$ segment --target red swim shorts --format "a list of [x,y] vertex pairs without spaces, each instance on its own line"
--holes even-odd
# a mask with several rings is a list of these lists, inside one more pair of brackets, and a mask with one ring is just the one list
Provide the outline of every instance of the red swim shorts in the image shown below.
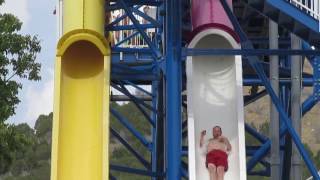
[[225,151],[219,150],[213,150],[209,152],[208,152],[206,156],[206,166],[208,169],[208,164],[213,164],[217,167],[219,166],[223,166],[226,172],[228,169],[228,156]]

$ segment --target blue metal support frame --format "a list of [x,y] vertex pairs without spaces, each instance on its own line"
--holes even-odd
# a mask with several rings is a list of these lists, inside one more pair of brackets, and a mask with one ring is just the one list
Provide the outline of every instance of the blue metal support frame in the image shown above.
[[146,20],[148,21],[153,25],[155,26],[153,27],[159,27],[163,26],[160,24],[162,23],[158,21],[156,20],[155,20],[149,16],[142,12],[136,8],[133,8],[132,11],[136,14],[142,17]]
[[311,29],[315,32],[319,32],[319,22],[315,19],[309,15],[305,13],[298,8],[291,4],[285,0],[266,0],[269,4],[292,17],[294,17],[296,21],[306,25],[307,27]]
[[245,124],[245,130],[259,141],[262,143],[264,143],[268,141],[268,138],[256,131],[257,130],[253,128],[247,124]]
[[124,80],[125,83],[128,84],[142,92],[152,97],[152,96],[156,96],[151,93],[142,88],[127,80]]
[[[147,108],[152,111],[154,112],[157,110],[151,106],[153,105],[150,105],[132,95],[131,94],[127,88],[125,87],[124,83],[120,82],[117,82],[120,84],[121,88],[122,91],[120,92],[126,93],[124,94],[128,95],[134,99],[134,102],[137,102],[137,104],[141,104],[142,105],[146,108]],[[144,111],[140,105],[139,111],[140,110],[142,109],[143,111],[142,113],[149,117],[149,116],[145,110]]]
[[[154,127],[152,127],[152,138],[153,146],[151,154],[152,172],[156,172],[157,170],[157,148],[158,144],[156,143],[157,139],[157,135],[159,130],[157,125],[156,123]],[[151,88],[152,94],[152,106],[157,109],[158,103],[158,93],[159,81],[153,81],[152,84],[152,90]],[[154,122],[157,122],[158,115],[156,110],[156,112],[152,112],[152,118]],[[156,178],[153,178],[153,180],[156,180]]]
[[310,96],[303,102],[302,107],[302,115],[306,114],[306,113],[312,109],[317,102],[317,99],[313,96],[315,95],[312,95]]
[[[114,47],[118,47],[128,41],[132,38],[138,35],[139,33],[140,32],[135,32],[133,33],[121,41],[114,45]],[[113,30],[122,30],[120,29],[110,29]]]
[[111,108],[110,109],[111,114],[115,116],[130,132],[150,151],[152,147],[151,147],[152,145],[140,132],[136,130],[132,124],[123,116],[117,111],[115,109]]
[[320,56],[318,56],[314,58],[312,65],[313,66],[314,80],[315,82],[314,89],[313,93],[315,100],[319,102],[320,100]]
[[[143,133],[139,132],[132,123],[113,108],[110,109],[112,115],[131,133],[149,150],[151,157],[151,161],[146,163],[146,161],[130,144],[116,132],[111,130],[111,133],[123,144],[125,148],[129,150],[148,170],[143,170],[134,168],[115,165],[110,165],[110,170],[153,177],[153,179],[163,178],[164,174],[164,171],[158,171],[158,158],[158,150],[161,145],[157,144],[158,133],[164,130],[163,129],[159,129],[157,121],[159,117],[163,116],[163,112],[158,112],[158,105],[159,98],[157,88],[159,86],[159,82],[162,78],[159,72],[159,60],[164,59],[159,44],[161,40],[159,37],[159,32],[162,33],[163,24],[161,16],[158,16],[154,19],[138,9],[145,5],[158,7],[164,4],[162,1],[152,0],[121,0],[119,1],[108,1],[109,5],[105,6],[107,11],[122,10],[126,12],[105,27],[106,31],[119,31],[128,30],[132,33],[112,46],[112,69],[111,78],[113,88],[119,91],[130,99],[136,106],[144,116],[153,126],[150,126],[151,136],[150,140],[145,137]],[[144,40],[149,45],[146,47],[121,47],[122,44],[129,41],[137,35],[141,35]],[[152,98],[151,104],[145,103],[143,99],[139,98],[134,95],[127,89],[127,85],[131,86]],[[152,39],[147,35],[145,31],[151,28],[156,29],[156,36]],[[148,24],[140,24],[137,20],[134,14],[139,16],[148,21]],[[121,21],[125,20],[127,18],[131,19],[132,25],[119,25]],[[146,85],[152,85],[152,89],[151,93],[139,86],[143,84]],[[116,177],[112,176],[111,179],[116,179]]]
[[[257,78],[246,78],[243,80],[243,84],[244,86],[257,85],[263,86],[264,84],[264,83],[261,79]],[[303,84],[303,86],[312,86],[310,87],[314,86],[314,82],[315,82],[314,78],[303,78],[302,82]],[[287,78],[283,78],[285,79],[280,79],[279,82],[281,85],[288,85],[288,87],[291,83],[291,80]]]
[[116,180],[116,179],[111,173],[109,174],[110,180]]
[[136,174],[144,176],[157,177],[162,177],[163,175],[163,174],[151,172],[146,170],[137,169],[123,166],[118,165],[110,164],[110,168],[111,170],[123,172],[127,173]]
[[[132,99],[132,100],[136,106],[141,112],[150,123],[153,126],[155,126],[155,123],[149,115],[145,110],[142,106],[141,108],[141,104],[143,105],[147,105],[149,108],[149,105],[144,102],[145,101],[139,99],[132,95],[131,94],[124,86],[125,85],[121,84],[122,88],[119,88],[116,84],[115,86],[112,82],[113,85],[111,86],[116,89]],[[154,111],[156,110],[152,109],[150,110]]]
[[130,152],[139,160],[146,169],[151,169],[151,166],[149,162],[142,157],[139,153],[135,151],[133,147],[131,147],[131,146],[125,139],[121,137],[119,133],[117,133],[117,131],[115,129],[111,128],[110,129],[111,134],[119,140],[129,151]]
[[[131,30],[135,29],[136,26],[134,25],[122,25],[120,26],[114,26],[111,28],[109,29],[112,30],[116,31],[123,30]],[[157,27],[152,24],[140,24],[139,27],[142,31],[143,30],[151,28],[155,28]]]
[[[169,180],[176,180],[182,178],[188,178],[187,165],[180,157],[187,155],[187,147],[182,147],[182,138],[186,137],[187,131],[186,127],[187,121],[182,122],[181,115],[181,105],[187,107],[182,101],[181,91],[182,87],[182,64],[186,56],[209,55],[244,55],[243,61],[249,62],[256,72],[256,76],[244,77],[244,86],[263,85],[267,89],[255,95],[247,96],[246,102],[250,103],[262,97],[268,92],[280,113],[282,120],[280,130],[281,138],[288,133],[292,137],[312,174],[314,175],[315,170],[302,145],[299,138],[291,127],[287,104],[289,93],[287,89],[291,82],[287,78],[291,68],[280,68],[281,79],[280,84],[284,90],[279,100],[275,95],[265,74],[268,72],[267,63],[258,60],[256,56],[281,55],[279,56],[304,55],[308,58],[314,69],[314,74],[303,74],[303,86],[314,86],[314,91],[301,106],[303,114],[307,113],[320,99],[320,51],[312,49],[309,45],[302,50],[278,49],[269,50],[265,49],[253,49],[251,43],[241,29],[225,1],[221,0],[241,39],[242,49],[231,50],[227,49],[192,49],[182,48],[184,45],[181,39],[183,27],[182,22],[182,13],[186,14],[181,0],[174,1],[168,0],[164,1],[152,0],[110,0],[111,5],[105,8],[112,11],[122,9],[126,13],[116,19],[105,28],[110,31],[132,30],[131,34],[112,47],[112,72],[111,77],[114,88],[130,98],[148,121],[152,124],[151,129],[151,142],[145,138],[143,134],[136,130],[132,123],[113,108],[110,112],[151,152],[151,162],[148,162],[125,141],[116,131],[111,131],[124,146],[145,166],[149,170],[144,170],[114,165],[109,166],[111,170],[147,176],[155,180],[165,177]],[[261,142],[261,146],[247,147],[247,154],[251,157],[248,162],[248,174],[270,176],[270,165],[264,160],[270,148],[270,140],[246,124],[246,131]],[[298,9],[293,6],[288,9],[282,9],[281,3],[289,4],[283,0],[265,0],[270,5],[277,4],[276,7],[286,11],[288,15],[297,17],[299,22],[306,17],[293,15]],[[121,47],[121,45],[140,34],[147,43],[149,47]],[[151,96],[152,100],[151,105],[130,93],[125,85],[129,85]],[[144,5],[157,6],[157,18],[154,19],[138,9]],[[162,77],[159,73],[160,69],[165,73],[164,78],[165,83],[161,84],[165,87],[163,102],[159,94],[159,82]],[[156,162],[160,160],[159,151],[164,151],[165,155],[164,169]],[[156,28],[156,35],[152,40],[144,31],[151,28]],[[158,144],[157,134],[165,133],[165,144]],[[251,170],[258,162],[265,167],[262,171],[256,172]],[[133,25],[116,25],[128,17],[132,20]],[[147,84],[152,86],[152,93],[145,91],[138,85]],[[140,24],[135,17],[134,14],[146,19],[148,24]],[[253,39],[252,43],[260,44],[265,43],[266,39]],[[166,116],[164,127],[160,127],[158,119]],[[288,38],[282,38],[281,44],[289,44]],[[314,21],[309,28],[313,30],[315,26]],[[117,178],[110,175],[111,180]],[[319,176],[314,177],[319,180]]]
[[[244,106],[246,106],[252,103],[265,96],[266,94],[267,96],[267,92],[268,91],[264,90],[260,92],[259,92],[256,94],[252,95],[248,95],[244,96]],[[251,83],[250,85],[252,85]],[[245,83],[244,84],[245,86]],[[249,83],[248,84],[249,86]]]
[[[130,6],[139,5],[156,6],[160,6],[163,2],[162,1],[152,0],[131,0],[127,2],[127,6],[132,7]],[[117,4],[113,4],[109,6],[107,10],[112,11],[120,9],[122,9],[122,6],[120,6]],[[112,0],[111,2],[117,2],[116,0]]]
[[253,56],[268,55],[268,56],[273,55],[283,56],[290,55],[310,55],[308,56],[315,55],[320,55],[320,51],[316,50],[301,50],[281,49],[249,49],[250,47],[245,48],[245,47],[241,49],[198,49],[184,48],[183,51],[183,56],[195,56],[216,55],[223,55],[227,56],[228,55],[232,56],[237,55],[249,56]]
[[148,45],[150,49],[151,49],[155,59],[154,60],[160,59],[162,56],[160,52],[151,41],[149,37],[148,37],[146,33],[143,29],[143,25],[140,24],[137,19],[133,16],[132,11],[126,4],[124,0],[119,0],[116,2],[120,3],[123,8],[134,25],[134,26],[139,32]]

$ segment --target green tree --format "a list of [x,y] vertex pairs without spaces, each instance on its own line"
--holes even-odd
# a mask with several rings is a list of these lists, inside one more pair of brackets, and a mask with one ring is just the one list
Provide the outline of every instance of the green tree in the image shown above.
[[36,135],[42,143],[44,142],[48,144],[51,140],[51,133],[52,125],[53,113],[48,114],[50,115],[40,115],[37,120],[35,124],[34,130],[35,128]]
[[[23,35],[18,32],[21,30],[22,24],[18,18],[11,14],[0,14],[0,122],[4,122],[6,120],[11,116],[15,114],[15,110],[16,106],[20,101],[18,97],[18,93],[22,86],[20,80],[24,79],[33,80],[40,80],[40,63],[36,62],[36,55],[41,51],[40,42],[37,37],[38,36]],[[0,6],[4,1],[5,0],[0,0]]]
[[17,150],[18,151],[22,152],[27,150],[26,149],[30,143],[26,137],[22,134],[17,133],[17,131],[15,131],[15,127],[12,125],[6,125],[2,123],[0,123],[0,174],[2,174],[8,171],[16,155]]
[[[18,93],[22,86],[21,80],[25,79],[33,81],[40,80],[40,63],[36,62],[36,55],[41,51],[40,42],[36,36],[24,35],[18,32],[21,30],[22,24],[17,17],[11,14],[4,13],[0,13],[0,174],[8,170],[14,158],[13,156],[18,149],[21,149],[28,144],[28,139],[16,132],[14,126],[4,124],[4,121],[8,119],[10,116],[14,115],[16,106],[20,101],[18,97]],[[0,0],[0,5],[4,4],[4,0]]]
[[[16,141],[14,142],[10,141],[13,145],[19,144],[19,148],[12,148],[12,151],[5,151],[10,153],[8,156],[10,159],[5,162],[0,162],[0,165],[6,167],[0,174],[0,179],[9,180],[50,180],[51,139],[51,132],[52,112],[48,115],[40,115],[37,120],[35,124],[36,124],[34,129],[30,128],[27,124],[12,125],[6,129],[12,129],[12,131],[15,135],[10,136],[15,137]],[[22,143],[21,140],[24,140],[25,143]],[[5,174],[2,178],[1,174]],[[0,133],[0,138],[2,137]],[[6,147],[11,147],[7,145]]]

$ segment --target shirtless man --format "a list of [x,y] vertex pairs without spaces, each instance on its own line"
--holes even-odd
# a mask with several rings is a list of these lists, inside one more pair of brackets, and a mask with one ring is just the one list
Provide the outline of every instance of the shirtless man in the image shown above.
[[[227,163],[228,154],[231,150],[231,145],[229,141],[226,137],[222,136],[222,130],[220,126],[215,126],[213,129],[213,138],[209,139],[207,144],[206,159],[206,167],[208,168],[210,175],[210,180],[222,180],[224,179],[224,175],[228,168],[228,161]],[[200,144],[200,148],[204,146],[204,136],[206,135],[206,131],[205,130],[201,132]]]

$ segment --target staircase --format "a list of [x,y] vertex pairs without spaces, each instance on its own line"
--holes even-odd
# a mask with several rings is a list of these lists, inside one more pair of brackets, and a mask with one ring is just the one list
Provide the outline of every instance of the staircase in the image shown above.
[[319,28],[320,12],[320,4],[319,0],[240,0],[248,6],[253,8],[264,15],[276,22],[281,26],[291,32],[295,34],[301,38],[306,41],[311,45],[320,48],[320,32]]

